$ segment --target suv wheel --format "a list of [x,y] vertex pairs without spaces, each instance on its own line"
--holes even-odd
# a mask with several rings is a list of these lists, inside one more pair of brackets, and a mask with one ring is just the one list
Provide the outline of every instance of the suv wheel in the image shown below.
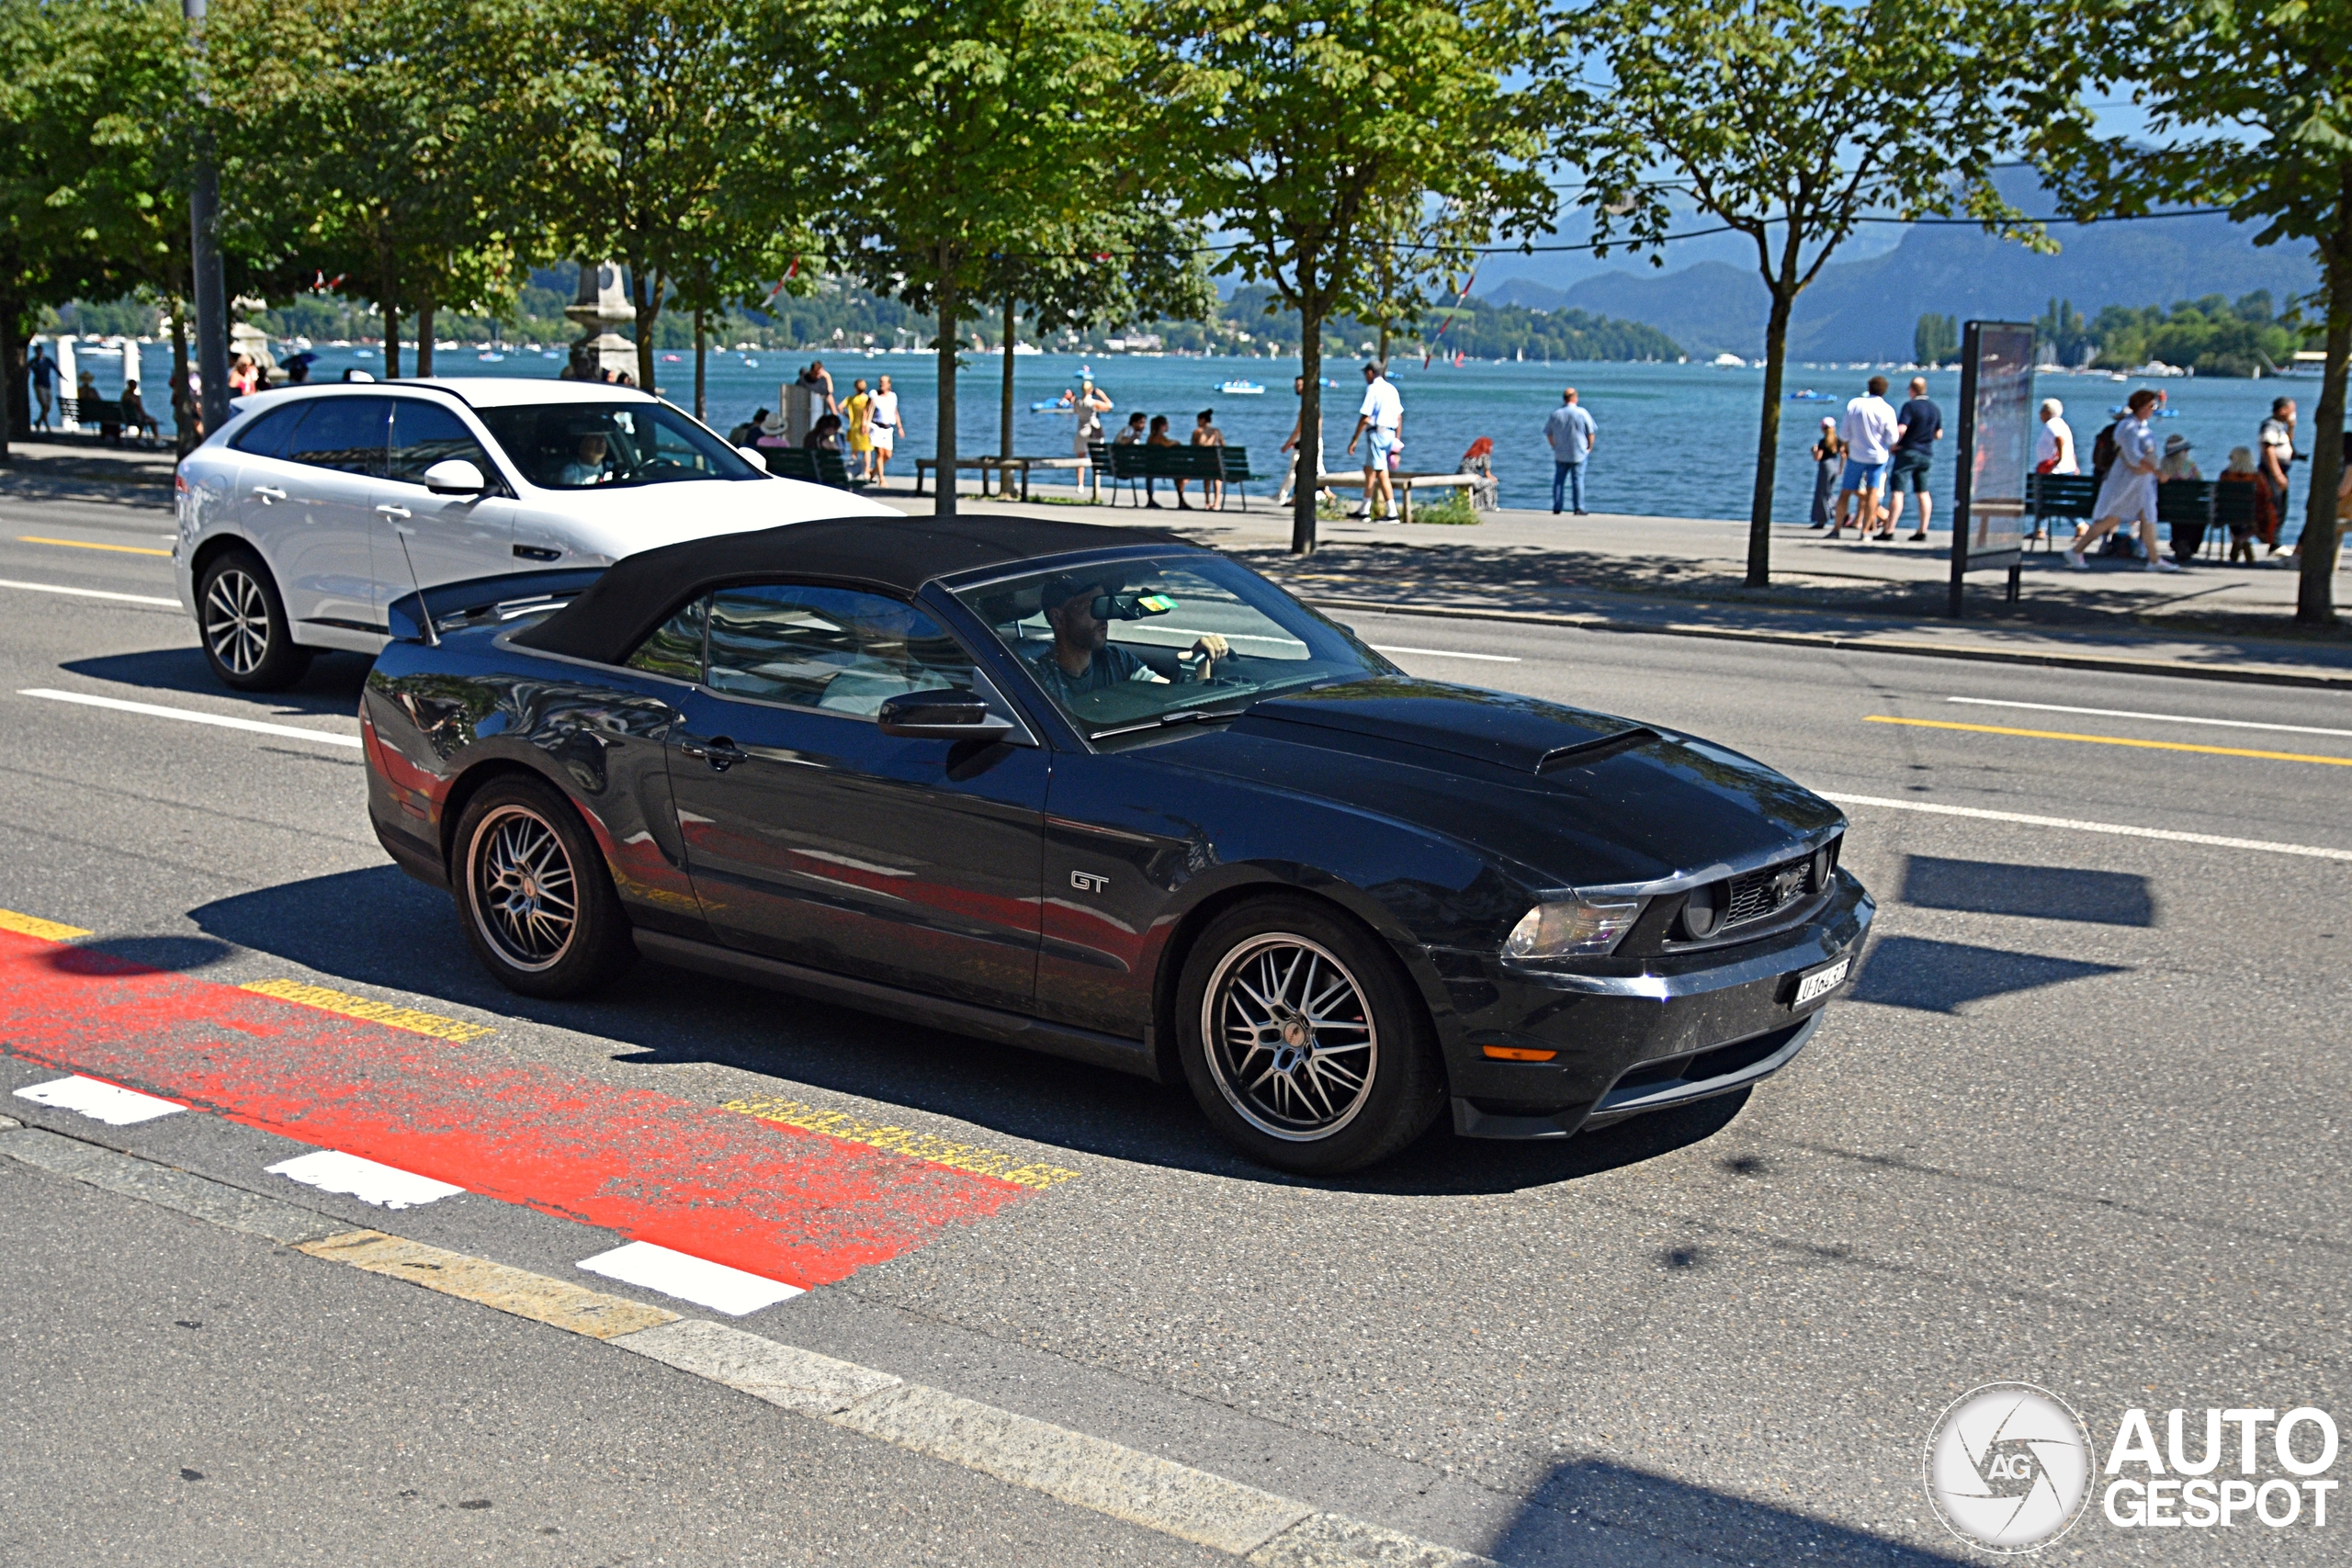
[[1344,917],[1302,898],[1253,899],[1217,918],[1193,946],[1175,1004],[1180,1054],[1193,1095],[1222,1135],[1256,1161],[1290,1171],[1329,1176],[1364,1167],[1395,1153],[1427,1130],[1443,1104],[1444,1082],[1426,1016],[1392,955],[1369,933]]
[[521,994],[551,999],[580,995],[621,974],[635,957],[634,944],[602,855],[574,809],[555,789],[538,780],[515,776],[488,784],[467,804],[455,834],[451,883],[468,939],[481,961],[502,984]]
[[206,566],[197,586],[198,628],[205,655],[216,677],[235,689],[257,691],[282,690],[299,680],[309,665],[312,652],[294,643],[280,597],[266,564],[249,549],[236,548],[223,552]]

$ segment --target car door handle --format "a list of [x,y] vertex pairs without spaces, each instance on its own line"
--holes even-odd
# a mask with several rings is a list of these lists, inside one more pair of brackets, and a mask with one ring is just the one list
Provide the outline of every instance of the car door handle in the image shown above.
[[273,486],[263,485],[254,487],[253,493],[263,498],[266,504],[276,502],[281,502],[287,499],[287,493],[284,490]]
[[378,513],[403,520],[408,519],[413,515],[411,510],[405,507],[389,503],[377,505],[374,509]]
[[737,748],[728,737],[717,737],[706,742],[682,741],[680,749],[687,756],[704,758],[715,772],[723,772],[735,763],[746,760],[748,753]]

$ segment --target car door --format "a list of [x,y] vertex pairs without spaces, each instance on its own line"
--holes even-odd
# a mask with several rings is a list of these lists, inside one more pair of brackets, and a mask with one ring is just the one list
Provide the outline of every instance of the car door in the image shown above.
[[[372,512],[374,557],[384,598],[378,608],[409,592],[413,581],[425,588],[524,570],[542,558],[518,559],[514,553],[515,502],[499,469],[461,416],[435,399],[392,398],[386,476],[377,488]],[[424,473],[434,465],[451,458],[473,463],[492,488],[476,494],[436,494],[425,488]]]
[[989,1007],[1026,1011],[1033,998],[1040,926],[1040,863],[1048,755],[1020,728],[1013,741],[987,742],[885,736],[874,716],[888,695],[949,685],[980,691],[1004,716],[1021,722],[955,640],[922,609],[876,592],[818,584],[772,583],[721,590],[685,610],[663,635],[685,648],[707,628],[705,682],[683,700],[669,754],[673,793],[695,888],[711,926],[727,943],[794,963]]
[[283,511],[284,522],[273,525],[269,555],[298,642],[370,649],[379,645],[384,620],[377,581],[383,564],[371,554],[375,492],[383,472],[390,399],[374,395],[317,397],[286,442],[283,462],[274,465],[283,477],[283,498],[259,497],[248,479],[248,494],[268,501],[272,514]]

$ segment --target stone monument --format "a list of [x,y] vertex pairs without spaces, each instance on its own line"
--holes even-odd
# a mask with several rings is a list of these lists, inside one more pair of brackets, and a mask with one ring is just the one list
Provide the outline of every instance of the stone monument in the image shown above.
[[566,376],[572,379],[597,380],[601,370],[635,377],[639,367],[636,344],[613,330],[618,323],[633,321],[635,312],[622,288],[620,268],[613,262],[593,265],[582,262],[579,271],[579,286],[574,303],[564,310],[566,317],[582,327],[583,337],[572,346]]

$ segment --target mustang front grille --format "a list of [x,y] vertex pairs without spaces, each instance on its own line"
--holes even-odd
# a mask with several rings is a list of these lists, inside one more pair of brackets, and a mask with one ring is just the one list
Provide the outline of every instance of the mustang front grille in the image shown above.
[[1770,917],[1806,896],[1810,889],[1812,856],[1793,859],[1730,879],[1723,926],[1730,927]]

